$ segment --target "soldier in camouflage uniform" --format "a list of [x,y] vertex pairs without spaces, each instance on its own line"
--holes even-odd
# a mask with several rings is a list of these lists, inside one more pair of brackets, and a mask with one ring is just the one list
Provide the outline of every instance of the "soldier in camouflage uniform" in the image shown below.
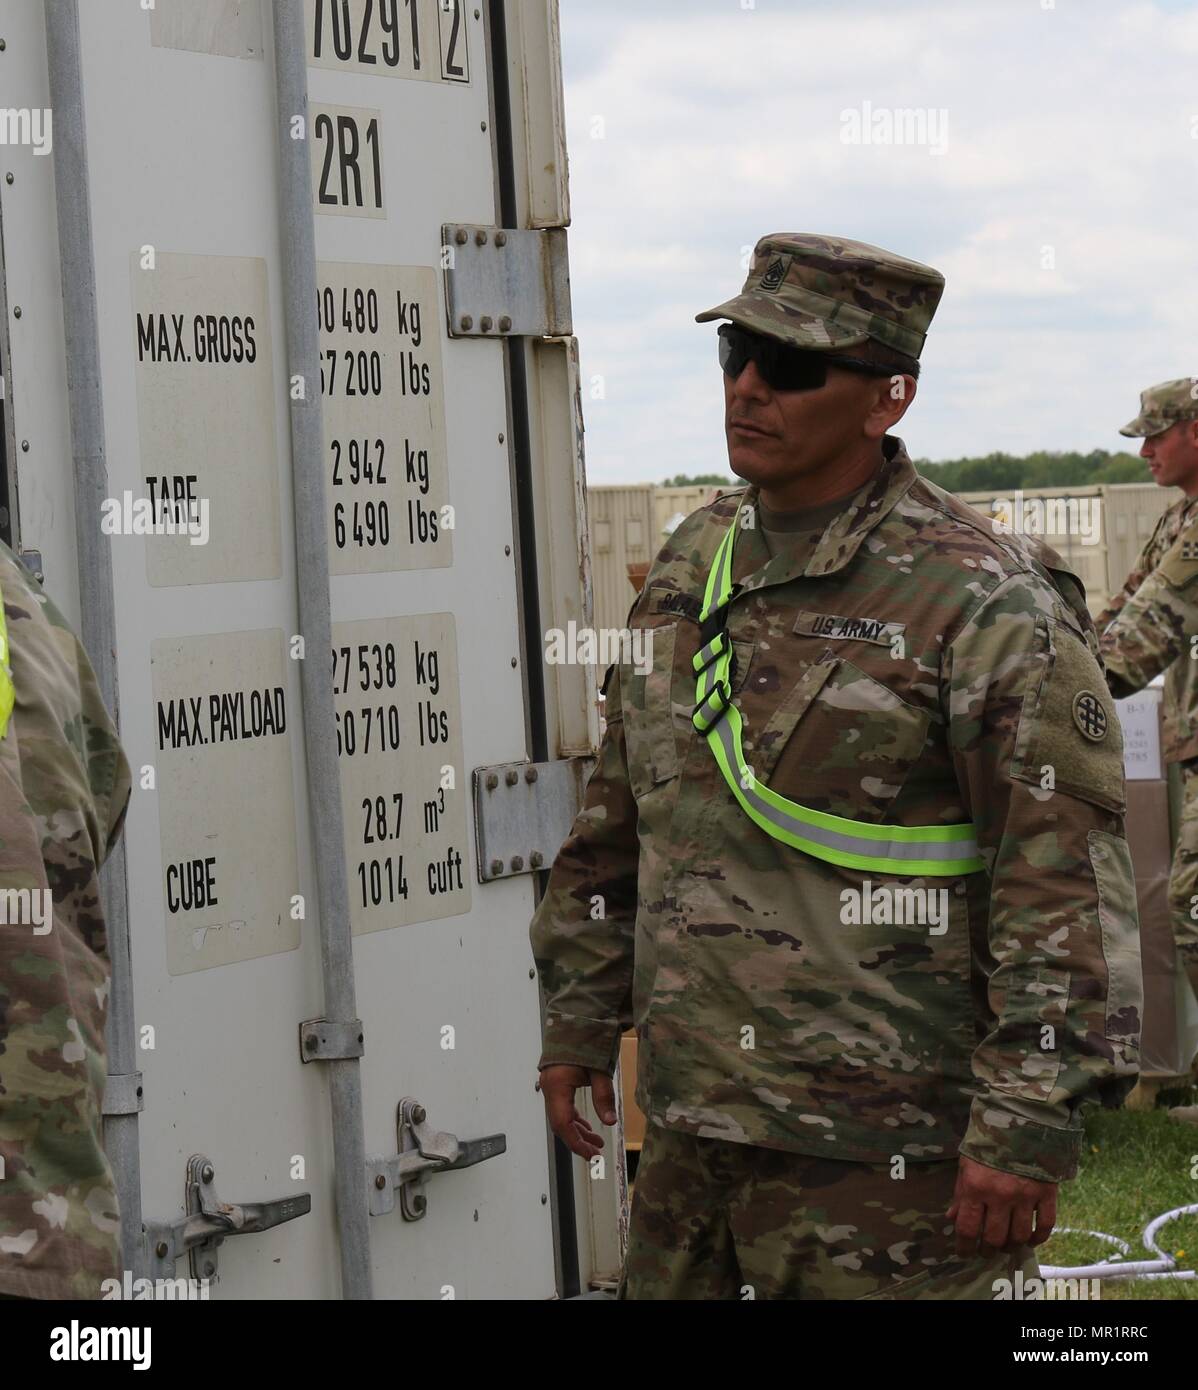
[[1198,378],[1184,378],[1160,384],[1141,393],[1141,413],[1120,431],[1124,436],[1145,438],[1140,453],[1147,461],[1159,486],[1182,488],[1183,495],[1163,513],[1126,583],[1097,620],[1110,688],[1118,698],[1135,694],[1160,673],[1165,671],[1163,756],[1180,765],[1183,781],[1181,820],[1169,883],[1169,900],[1179,954],[1193,988],[1198,994],[1198,583],[1198,392]]
[[0,1296],[36,1298],[98,1297],[103,1279],[119,1277],[117,1201],[112,1174],[103,1150],[101,1108],[106,1073],[104,1032],[109,979],[98,870],[118,838],[130,793],[129,769],[85,652],[60,613],[7,547],[0,545],[0,591],[7,634],[7,664],[0,690],[0,1074]]
[[[729,461],[748,483],[687,517],[657,556],[629,619],[652,636],[652,670],[624,661],[607,672],[607,729],[579,817],[561,848],[530,932],[547,1004],[539,1080],[554,1133],[585,1158],[603,1144],[574,1106],[575,1087],[589,1084],[602,1122],[615,1121],[611,1079],[623,1029],[638,1033],[637,1100],[649,1123],[635,1189],[621,1297],[995,1298],[1001,1279],[1037,1272],[1032,1249],[1052,1230],[1057,1183],[1076,1171],[1084,1100],[1118,1104],[1137,1076],[1141,995],[1136,908],[1126,839],[1120,731],[1080,586],[1048,547],[1002,531],[917,473],[901,440],[888,433],[914,395],[919,353],[944,284],[938,272],[872,246],[803,234],[778,234],[759,241],[743,293],[698,318],[721,318]],[[696,710],[698,678],[723,625],[735,654],[727,700]],[[732,525],[731,600],[713,615],[707,578]],[[731,781],[715,751],[738,721],[746,766]],[[791,843],[765,828],[771,796],[790,807]]]

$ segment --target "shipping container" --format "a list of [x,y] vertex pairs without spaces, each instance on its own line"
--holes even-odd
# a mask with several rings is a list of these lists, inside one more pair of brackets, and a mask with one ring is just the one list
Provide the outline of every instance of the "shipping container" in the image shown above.
[[7,108],[52,115],[52,153],[9,141],[0,183],[4,533],[82,632],[118,721],[136,781],[123,844],[104,879],[113,963],[105,1133],[119,1182],[124,1265],[138,1277],[206,1277],[215,1298],[555,1298],[615,1282],[627,1198],[619,1134],[589,1168],[550,1139],[536,1082],[540,999],[526,932],[544,876],[576,811],[599,736],[594,667],[545,664],[545,632],[592,621],[578,369],[569,305],[567,170],[556,0],[157,0],[153,3],[4,0],[0,71]]
[[1105,498],[1104,520],[1107,543],[1108,587],[1111,594],[1118,593],[1128,577],[1162,513],[1183,497],[1182,491],[1175,488],[1165,488],[1151,482],[1143,483],[1102,485]]
[[595,625],[614,632],[622,628],[645,573],[678,522],[707,502],[719,490],[707,485],[664,487],[649,484],[595,485],[588,488],[587,504],[590,521]]
[[1089,486],[997,491],[962,491],[956,495],[989,518],[1005,517],[1014,527],[1039,536],[1058,552],[1073,572],[1082,580],[1091,614],[1097,616],[1123,584],[1162,512],[1182,495],[1175,489],[1164,489],[1152,484],[1098,484]]
[[[663,541],[687,515],[701,507],[721,489],[708,485],[690,485],[688,486],[658,487],[654,488],[654,523],[657,534]],[[738,480],[730,480],[726,487],[731,488],[741,485]]]
[[588,488],[587,495],[593,582],[595,624],[598,629],[618,630],[622,628],[637,591],[629,575],[629,566],[647,568],[660,549],[661,539],[658,535],[654,504],[654,485],[645,484],[621,486],[596,485]]

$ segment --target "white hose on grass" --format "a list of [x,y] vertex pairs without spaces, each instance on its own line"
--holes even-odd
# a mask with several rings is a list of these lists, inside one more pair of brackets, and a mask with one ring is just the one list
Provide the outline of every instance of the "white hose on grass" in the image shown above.
[[1176,1257],[1158,1247],[1156,1240],[1157,1233],[1167,1223],[1182,1216],[1198,1214],[1198,1204],[1188,1204],[1163,1213],[1148,1223],[1142,1233],[1142,1241],[1147,1252],[1156,1259],[1120,1262],[1131,1251],[1127,1242],[1102,1232],[1079,1230],[1072,1228],[1059,1228],[1058,1234],[1078,1234],[1087,1235],[1117,1247],[1120,1253],[1109,1261],[1077,1267],[1055,1266],[1041,1266],[1040,1273],[1043,1278],[1095,1278],[1192,1279],[1198,1276],[1198,1271],[1177,1269]]

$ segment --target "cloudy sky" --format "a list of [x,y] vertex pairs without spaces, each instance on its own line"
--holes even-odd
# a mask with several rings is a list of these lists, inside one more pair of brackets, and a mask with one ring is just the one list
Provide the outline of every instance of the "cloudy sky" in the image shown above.
[[[761,234],[781,230],[835,233],[881,245],[941,269],[948,283],[924,353],[920,395],[899,428],[914,456],[936,459],[1001,450],[1121,448],[1117,427],[1136,414],[1141,387],[1198,371],[1198,0],[644,0],[560,0],[572,209],[570,248],[574,322],[582,357],[588,479],[593,483],[632,482],[727,468],[714,324],[695,324],[693,314],[731,296],[744,280],[746,252]],[[842,139],[867,109],[929,112],[926,145],[851,144]]]

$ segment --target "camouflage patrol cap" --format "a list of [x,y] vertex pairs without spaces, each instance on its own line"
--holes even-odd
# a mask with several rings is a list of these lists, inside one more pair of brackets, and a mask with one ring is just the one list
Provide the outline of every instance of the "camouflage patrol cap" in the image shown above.
[[1141,411],[1136,418],[1120,429],[1119,433],[1128,437],[1149,437],[1167,429],[1179,421],[1198,419],[1198,377],[1185,377],[1158,384],[1142,392],[1140,397]]
[[842,238],[802,233],[776,233],[763,237],[755,247],[749,275],[739,296],[696,316],[697,323],[725,317],[750,330],[776,337],[807,349],[832,351],[858,346],[871,339],[917,359],[944,288],[944,277],[932,268],[872,245]]

